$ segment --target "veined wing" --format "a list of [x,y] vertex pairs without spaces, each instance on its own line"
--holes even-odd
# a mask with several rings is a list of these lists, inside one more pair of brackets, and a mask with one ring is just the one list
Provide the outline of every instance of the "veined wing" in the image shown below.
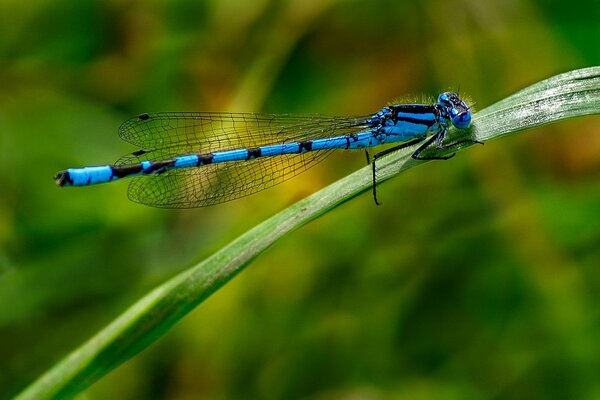
[[[144,175],[133,178],[128,193],[131,200],[156,207],[171,208],[190,208],[207,206],[222,203],[252,194],[279,184],[307,170],[327,157],[333,150],[321,150],[294,154],[286,154],[240,161],[209,164],[198,167],[168,169],[164,173]],[[194,139],[199,140],[201,135],[204,141],[193,141],[185,137],[177,143],[140,153],[132,153],[121,158],[115,165],[133,165],[146,160],[151,161],[168,160],[178,156],[189,154],[201,154],[238,148],[252,148],[264,145],[295,142],[355,133],[366,128],[366,118],[358,119],[336,119],[304,120],[286,125],[273,125],[256,125],[242,133],[234,126],[230,126],[229,130],[211,131],[215,136],[205,136],[205,128],[200,129],[198,124],[188,131],[194,134]],[[233,139],[229,136],[234,130],[237,136]],[[142,143],[158,145],[156,141]],[[182,130],[171,128],[170,133]],[[281,121],[277,115],[276,121]],[[254,129],[258,126],[262,129]]]
[[222,150],[257,147],[264,145],[300,141],[333,136],[336,131],[343,135],[345,129],[350,133],[366,127],[369,116],[353,117],[332,117],[320,115],[300,114],[276,114],[197,112],[159,112],[143,114],[124,122],[119,129],[119,135],[122,139],[142,148],[149,150],[186,144],[195,146],[202,154]]
[[128,195],[131,200],[144,204],[164,208],[193,208],[214,205],[243,197],[271,187],[283,182],[305,171],[324,159],[333,150],[325,150],[298,154],[286,154],[278,156],[264,157],[250,160],[210,164],[199,167],[171,169],[161,174],[154,174],[134,177],[129,187]]

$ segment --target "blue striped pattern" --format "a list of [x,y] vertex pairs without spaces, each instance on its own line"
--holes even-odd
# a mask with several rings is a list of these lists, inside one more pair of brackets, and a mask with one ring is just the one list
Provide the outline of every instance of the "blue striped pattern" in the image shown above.
[[[452,125],[460,129],[469,128],[472,115],[468,106],[455,92],[441,93],[435,104],[399,104],[387,106],[374,114],[361,117],[330,117],[306,115],[280,115],[237,113],[163,113],[143,114],[124,123],[119,132],[121,138],[143,149],[125,156],[113,165],[73,168],[58,173],[55,178],[58,186],[83,186],[112,181],[133,176],[128,195],[132,200],[159,207],[182,208],[213,205],[245,196],[278,184],[313,166],[335,149],[364,149],[390,143],[398,144],[392,150],[424,141],[412,156],[420,160],[421,152],[435,142],[436,148],[445,148],[443,143],[447,130]],[[375,159],[389,153],[389,149],[375,155]],[[372,172],[375,180],[375,163]]]

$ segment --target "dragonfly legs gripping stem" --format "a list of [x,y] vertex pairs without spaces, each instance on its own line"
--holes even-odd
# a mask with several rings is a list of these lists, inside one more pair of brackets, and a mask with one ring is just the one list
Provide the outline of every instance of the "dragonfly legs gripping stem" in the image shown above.
[[[456,153],[451,154],[447,156],[420,156],[420,154],[434,142],[442,133],[438,133],[430,138],[424,143],[413,153],[412,158],[416,160],[446,160],[452,158]],[[484,145],[484,143],[476,140],[470,139],[463,139],[444,145],[439,143],[435,145],[437,150],[447,150],[460,145],[464,143],[471,143]]]
[[[456,153],[451,154],[447,156],[420,156],[421,153],[437,140],[436,149],[441,150],[447,150],[464,143],[472,143],[484,145],[484,143],[473,139],[464,139],[453,142],[446,145],[441,144],[441,140],[445,137],[445,131],[441,131],[428,139],[415,150],[411,157],[416,160],[447,160],[453,157]],[[380,205],[377,199],[376,186],[376,160],[386,155],[421,142],[426,139],[424,137],[420,137],[412,140],[374,154],[372,166],[372,178],[373,182],[372,187],[373,198],[376,205]],[[367,161],[369,161],[369,155],[367,151]]]

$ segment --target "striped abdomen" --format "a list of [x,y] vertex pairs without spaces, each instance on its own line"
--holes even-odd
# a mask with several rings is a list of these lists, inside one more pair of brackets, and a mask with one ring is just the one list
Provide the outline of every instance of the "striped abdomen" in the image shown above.
[[[386,135],[376,135],[374,131],[370,130],[354,134],[337,136],[329,138],[309,140],[302,142],[267,145],[254,148],[227,150],[203,154],[190,154],[175,157],[169,160],[151,161],[143,161],[137,164],[122,166],[109,165],[78,168],[72,168],[58,173],[55,178],[58,186],[82,186],[108,182],[125,177],[152,174],[159,174],[175,168],[188,168],[199,167],[210,164],[238,161],[246,161],[262,157],[268,157],[289,154],[297,154],[312,151],[335,149],[356,149],[380,145],[385,141]],[[138,151],[134,155],[141,156],[146,152]]]

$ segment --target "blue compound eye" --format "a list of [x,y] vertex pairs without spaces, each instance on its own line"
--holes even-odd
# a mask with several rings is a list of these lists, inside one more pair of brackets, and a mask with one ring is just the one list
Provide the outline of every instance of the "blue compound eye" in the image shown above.
[[447,93],[443,93],[439,95],[438,100],[439,103],[448,104],[450,103],[450,101]]
[[471,122],[471,113],[470,111],[466,111],[461,113],[457,113],[456,110],[452,110],[451,114],[451,119],[452,123],[455,127],[459,129],[463,129],[468,128]]

